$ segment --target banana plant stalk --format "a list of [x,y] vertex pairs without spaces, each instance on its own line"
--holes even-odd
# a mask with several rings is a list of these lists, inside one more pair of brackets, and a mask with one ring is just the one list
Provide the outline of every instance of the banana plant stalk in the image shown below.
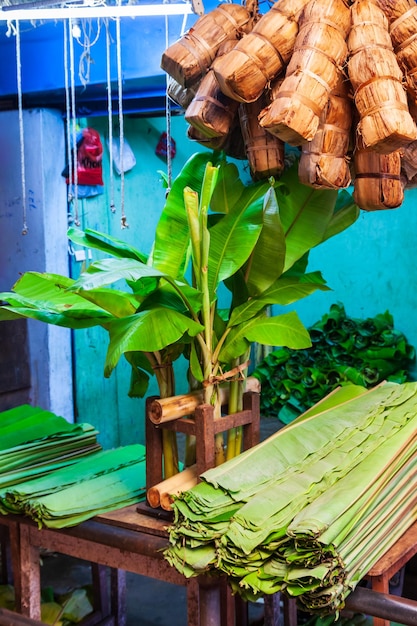
[[[167,398],[175,395],[175,382],[174,371],[172,361],[165,362],[159,351],[148,353],[146,355],[153,368],[156,377],[161,398]],[[162,429],[163,460],[164,470],[164,477],[169,478],[179,472],[179,466],[178,445],[175,431],[171,431],[166,429]]]
[[[193,276],[197,289],[202,293],[202,306],[200,314],[200,320],[204,328],[203,332],[197,336],[199,344],[196,348],[196,353],[200,354],[202,373],[203,378],[205,403],[214,406],[214,419],[221,417],[221,407],[218,392],[218,386],[214,383],[219,364],[213,361],[214,342],[213,323],[216,304],[216,299],[211,299],[208,280],[208,273],[210,242],[210,235],[207,222],[207,216],[211,198],[217,181],[218,173],[218,168],[208,164],[205,171],[200,198],[197,193],[188,187],[184,189],[184,202],[190,231],[192,266]],[[225,459],[224,452],[224,443],[222,433],[217,433],[215,440],[215,451],[216,465],[223,463]]]

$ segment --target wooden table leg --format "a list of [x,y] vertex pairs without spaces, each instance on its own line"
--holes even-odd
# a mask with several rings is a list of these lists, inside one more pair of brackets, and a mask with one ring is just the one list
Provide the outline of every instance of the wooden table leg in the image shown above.
[[199,586],[197,578],[192,578],[187,581],[186,587],[187,597],[187,626],[200,626],[199,613]]
[[21,569],[20,546],[20,525],[17,523],[12,523],[8,529],[9,540],[8,553],[8,564],[11,570],[8,574],[9,583],[13,583],[15,595],[15,606],[17,611],[21,612]]
[[[383,593],[389,594],[389,577],[382,575],[380,576],[376,576],[371,578],[371,582],[372,590]],[[390,626],[390,621],[377,617],[373,617],[373,626]]]
[[39,552],[38,548],[31,546],[29,535],[30,527],[22,524],[20,527],[20,548],[21,580],[21,610],[22,614],[36,620],[40,620],[41,616],[40,600],[41,596],[40,567]]
[[281,593],[275,593],[273,594],[264,596],[264,626],[279,626],[280,622],[280,601]]
[[127,612],[126,589],[126,573],[124,570],[111,568],[111,614],[113,615],[115,622],[115,626],[126,626],[127,622]]

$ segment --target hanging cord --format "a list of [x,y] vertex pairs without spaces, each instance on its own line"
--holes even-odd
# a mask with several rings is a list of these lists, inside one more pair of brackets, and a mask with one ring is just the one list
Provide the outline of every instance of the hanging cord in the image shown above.
[[[75,90],[74,52],[73,36],[70,36],[70,67],[71,89],[71,116],[72,126],[71,131],[73,159],[73,174],[74,182],[73,180],[74,192],[73,198],[74,206],[74,222],[76,226],[80,226],[79,214],[78,213],[78,176],[77,165],[78,161],[77,156],[76,115]],[[72,17],[68,19],[69,32],[72,33],[73,27],[73,22]]]
[[[168,94],[169,80],[169,76],[167,72],[166,77],[166,123],[167,145],[167,190],[166,194],[170,193],[172,178],[172,168],[171,145],[171,102]],[[165,15],[165,49],[168,49],[169,45],[169,38],[168,17],[169,16]]]
[[[68,196],[67,201],[69,205],[72,201],[73,175],[73,163],[71,145],[71,111],[70,96],[68,70],[68,27],[67,20],[63,20],[64,36],[64,69],[65,89],[66,123],[66,136],[67,140],[66,143],[68,170]],[[68,215],[69,219],[70,215]]]
[[113,160],[113,128],[112,119],[113,115],[112,106],[111,71],[110,64],[110,48],[111,40],[108,20],[106,20],[106,61],[107,83],[107,93],[108,115],[108,123],[109,155],[110,167],[109,171],[110,189],[110,209],[112,213],[116,212],[114,197],[114,183]]
[[91,19],[74,20],[73,26],[79,28],[79,36],[76,35],[77,31],[72,32],[72,35],[83,49],[79,62],[79,68],[78,75],[84,89],[90,81],[90,73],[92,61],[91,52],[91,48],[96,44],[99,39],[101,30],[101,23],[100,18],[97,18],[97,32],[94,38],[92,40],[93,32],[93,20]]
[[21,175],[22,195],[23,217],[22,235],[28,234],[27,218],[26,195],[26,184],[25,161],[25,156],[24,151],[25,147],[24,138],[23,110],[22,101],[21,67],[21,55],[20,32],[20,27],[19,22],[17,19],[15,28],[16,40],[16,52],[17,74],[18,104],[19,123],[20,145]]
[[[124,172],[124,137],[123,114],[123,105],[122,101],[123,97],[122,88],[122,75],[121,52],[120,18],[118,15],[116,18],[116,37],[117,59],[118,91],[119,121],[120,158],[121,193],[121,229],[129,228],[124,209],[124,199],[125,201],[124,186],[125,181]],[[118,5],[120,6],[122,0],[118,0]]]

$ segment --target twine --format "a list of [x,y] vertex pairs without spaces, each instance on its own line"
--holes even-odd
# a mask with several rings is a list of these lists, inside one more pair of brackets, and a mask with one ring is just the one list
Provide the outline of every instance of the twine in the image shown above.
[[307,19],[302,25],[299,29],[299,33],[305,28],[311,28],[312,24],[326,25],[337,31],[343,38],[345,41],[347,33],[346,30],[335,23],[334,21],[319,17],[321,18],[316,20],[311,20]]
[[[73,153],[71,149],[71,113],[70,92],[68,72],[68,25],[67,20],[63,20],[64,36],[64,69],[65,91],[66,113],[66,133],[68,172],[68,178],[69,188],[71,189],[73,185],[73,170],[74,166],[73,161]],[[72,196],[68,194],[68,202],[72,201]]]
[[401,180],[401,176],[396,174],[384,173],[375,173],[371,172],[373,173],[359,173],[355,175],[355,178],[360,178],[358,179],[365,178],[386,179],[398,180],[399,181]]
[[[172,179],[172,164],[171,145],[172,141],[171,136],[171,103],[168,92],[169,82],[169,77],[167,72],[166,77],[166,98],[165,103],[166,107],[166,124],[167,146],[167,195],[171,189]],[[168,16],[165,16],[165,44],[167,49],[169,45],[169,39]]]
[[317,104],[316,102],[307,97],[300,93],[291,91],[283,90],[284,91],[279,90],[277,95],[275,99],[276,100],[279,98],[290,98],[288,99],[297,98],[302,103],[312,110],[312,111],[317,117],[321,117],[322,110]]
[[[118,90],[119,125],[120,158],[121,170],[120,174],[121,184],[121,230],[129,228],[124,208],[125,204],[125,187],[124,164],[124,130],[123,107],[122,75],[121,48],[120,17],[121,16],[116,16],[116,40],[117,62]],[[121,6],[121,0],[118,0],[118,5]]]
[[401,51],[405,48],[409,46],[413,41],[417,39],[417,33],[415,33],[407,39],[398,46],[395,49],[396,54],[397,53]]
[[210,385],[217,385],[235,376],[239,376],[235,380],[239,381],[240,380],[244,380],[246,376],[240,375],[243,370],[247,369],[251,361],[248,360],[229,371],[217,376],[212,376],[208,379],[203,381],[202,386],[206,387]]
[[[391,35],[392,35],[393,30],[399,26],[402,22],[412,16],[412,14],[417,13],[417,6],[413,6],[395,20],[394,20],[390,26],[389,30]],[[416,16],[416,20],[417,22],[417,18]]]
[[109,156],[110,166],[109,170],[110,192],[110,209],[112,213],[116,213],[115,203],[113,161],[113,124],[112,119],[113,115],[112,108],[111,72],[110,65],[110,37],[108,20],[106,20],[106,67],[107,89],[107,110],[108,114],[109,152]]
[[28,234],[27,218],[26,195],[26,183],[25,160],[25,155],[24,151],[25,145],[23,115],[22,94],[21,71],[21,55],[20,32],[20,24],[17,19],[15,28],[16,42],[16,53],[17,75],[18,99],[19,128],[20,142],[21,179],[22,193],[23,220],[22,235]]

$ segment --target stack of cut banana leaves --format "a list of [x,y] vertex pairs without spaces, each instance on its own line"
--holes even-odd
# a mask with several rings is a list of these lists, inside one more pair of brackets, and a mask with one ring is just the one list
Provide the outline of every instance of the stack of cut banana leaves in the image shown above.
[[103,451],[97,440],[98,431],[88,424],[70,424],[62,417],[30,405],[23,405],[0,413],[0,514],[23,514],[35,519],[39,526],[58,528],[75,525],[100,513],[130,505],[144,499],[146,491],[145,466],[145,447],[139,444],[126,446],[107,451]]
[[348,595],[382,554],[417,520],[417,383],[398,384],[388,382],[369,390],[353,385],[341,387],[267,440],[230,461],[203,474],[201,483],[176,498],[173,505],[175,516],[170,531],[170,543],[165,553],[166,559],[187,577],[211,571],[226,574],[233,589],[247,599],[254,600],[263,595],[281,591],[297,599],[299,607],[306,612],[323,616],[340,611]]

